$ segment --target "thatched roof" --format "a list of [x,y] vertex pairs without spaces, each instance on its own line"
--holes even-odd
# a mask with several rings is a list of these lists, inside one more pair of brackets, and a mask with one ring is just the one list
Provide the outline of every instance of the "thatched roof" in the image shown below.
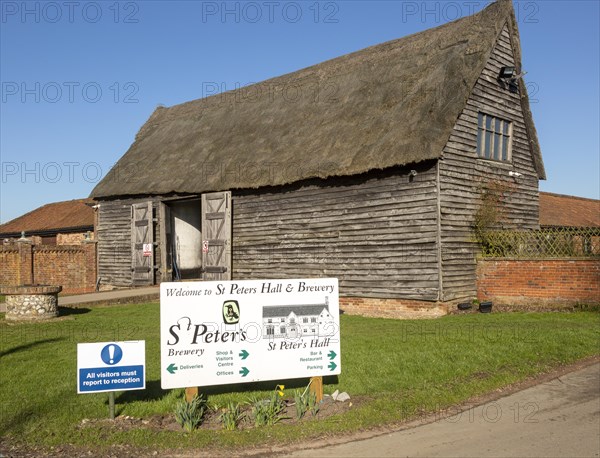
[[[131,195],[160,195],[172,193],[194,193],[285,184],[307,178],[351,175],[439,158],[453,127],[490,55],[503,26],[508,24],[514,39],[516,61],[520,63],[519,39],[511,0],[499,0],[479,13],[429,30],[362,50],[292,73],[239,89],[167,108],[159,106],[140,130],[129,150],[91,193],[94,198]],[[544,171],[526,94],[522,102],[538,173],[544,179]]]

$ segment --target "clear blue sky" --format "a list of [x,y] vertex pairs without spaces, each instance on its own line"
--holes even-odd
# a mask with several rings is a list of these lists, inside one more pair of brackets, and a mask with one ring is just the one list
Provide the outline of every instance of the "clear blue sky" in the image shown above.
[[[28,2],[0,0],[0,80],[3,88],[0,109],[1,194],[0,199],[0,222],[5,222],[48,202],[84,197],[128,148],[138,130],[158,104],[172,105],[202,97],[216,85],[226,90],[286,73],[341,55],[429,28],[482,9],[489,1],[282,1],[232,2],[124,1]],[[541,185],[541,190],[599,199],[599,83],[599,1],[542,1],[515,1],[523,50],[523,63],[548,177]]]

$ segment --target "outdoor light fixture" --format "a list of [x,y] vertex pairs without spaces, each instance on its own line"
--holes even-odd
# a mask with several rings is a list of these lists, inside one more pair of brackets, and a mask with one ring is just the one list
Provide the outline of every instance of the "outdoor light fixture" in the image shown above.
[[515,76],[515,67],[509,66],[503,66],[500,70],[500,72],[498,76],[499,79],[513,79]]
[[527,73],[523,72],[516,74],[516,68],[513,66],[502,66],[497,79],[501,82],[506,85],[511,92],[516,93],[518,92],[518,87],[517,82]]

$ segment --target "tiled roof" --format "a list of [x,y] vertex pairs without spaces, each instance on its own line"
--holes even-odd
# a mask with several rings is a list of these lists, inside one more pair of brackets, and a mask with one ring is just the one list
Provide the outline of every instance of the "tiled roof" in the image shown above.
[[540,226],[567,227],[600,227],[600,200],[591,199],[550,193],[540,192]]
[[92,230],[94,225],[94,210],[85,203],[92,203],[93,199],[79,199],[67,201],[59,202],[47,204],[1,225],[0,226],[0,235],[4,236],[25,231],[26,235],[37,232],[58,231],[67,228],[71,229],[76,228],[82,228],[82,230]]

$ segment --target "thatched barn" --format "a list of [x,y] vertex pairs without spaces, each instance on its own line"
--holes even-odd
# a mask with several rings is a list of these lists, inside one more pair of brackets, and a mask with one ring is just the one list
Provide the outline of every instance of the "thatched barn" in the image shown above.
[[400,316],[406,311],[434,316],[443,313],[448,303],[475,295],[475,245],[472,228],[487,188],[503,189],[502,226],[528,228],[538,227],[539,196],[538,181],[546,177],[521,70],[521,49],[512,1],[500,0],[474,15],[416,34],[365,49],[302,70],[239,89],[167,108],[157,108],[136,136],[134,143],[90,195],[99,202],[97,230],[100,284],[120,286],[151,284],[182,278],[245,279],[339,277],[342,309],[362,313]]

